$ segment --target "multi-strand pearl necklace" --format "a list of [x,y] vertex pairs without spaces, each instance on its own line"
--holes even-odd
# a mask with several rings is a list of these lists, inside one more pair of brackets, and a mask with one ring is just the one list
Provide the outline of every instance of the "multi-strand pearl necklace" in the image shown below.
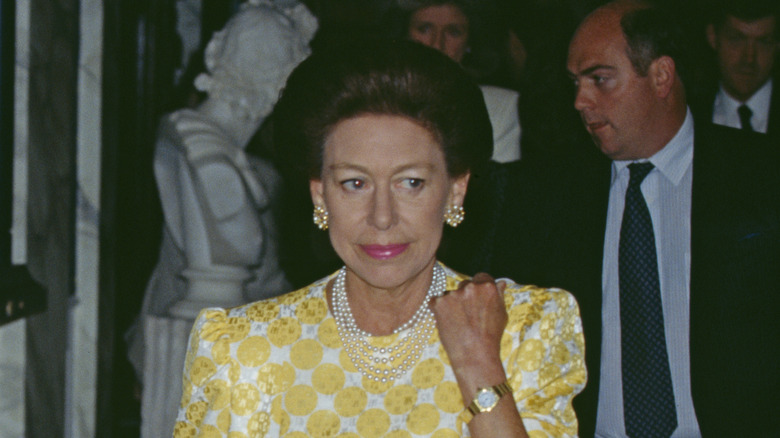
[[427,303],[433,298],[442,295],[446,286],[446,277],[443,269],[438,265],[434,265],[432,281],[425,298],[420,306],[409,320],[392,331],[397,338],[391,346],[381,347],[374,345],[369,341],[372,335],[357,326],[348,302],[345,283],[346,275],[346,266],[340,270],[334,282],[333,291],[333,308],[340,338],[350,360],[365,377],[380,382],[392,381],[402,376],[415,365],[435,327],[434,316]]

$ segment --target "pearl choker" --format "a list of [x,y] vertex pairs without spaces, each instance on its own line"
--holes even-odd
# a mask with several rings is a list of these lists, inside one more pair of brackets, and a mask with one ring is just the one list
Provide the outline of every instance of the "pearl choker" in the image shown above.
[[427,305],[432,298],[442,295],[446,286],[446,277],[443,269],[437,263],[433,269],[433,277],[425,298],[420,306],[409,320],[393,330],[393,334],[388,336],[390,341],[379,346],[377,342],[372,342],[372,335],[358,327],[349,305],[345,287],[346,267],[342,267],[335,279],[333,289],[333,311],[341,341],[350,360],[365,377],[378,382],[389,382],[401,377],[416,364],[435,327],[434,315]]

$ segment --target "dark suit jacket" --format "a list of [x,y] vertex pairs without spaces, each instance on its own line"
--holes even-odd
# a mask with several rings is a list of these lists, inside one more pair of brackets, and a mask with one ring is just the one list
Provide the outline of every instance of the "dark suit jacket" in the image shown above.
[[[705,91],[699,93],[692,98],[691,107],[693,113],[699,125],[705,122],[711,123],[713,114],[715,97],[719,89],[717,84],[705,87]],[[776,144],[780,147],[780,144],[777,144],[780,139],[780,74],[774,74],[773,87],[768,118],[767,130],[766,134],[773,137]]]
[[[692,393],[696,414],[704,437],[737,436],[767,436],[780,430],[780,305],[780,182],[777,176],[778,150],[765,144],[766,136],[748,135],[732,129],[703,124],[696,127],[692,194],[691,329],[690,337]],[[512,168],[490,262],[474,267],[524,283],[566,288],[578,298],[584,327],[589,384],[574,402],[582,437],[594,435],[600,370],[602,260],[610,177],[610,161],[599,154],[593,160],[574,163],[521,163]]]

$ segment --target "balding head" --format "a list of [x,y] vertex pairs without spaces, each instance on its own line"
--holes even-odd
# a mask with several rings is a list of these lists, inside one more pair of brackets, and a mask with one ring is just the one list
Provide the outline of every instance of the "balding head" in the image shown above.
[[574,35],[569,48],[568,69],[577,87],[575,106],[580,113],[586,128],[603,153],[615,160],[632,160],[648,158],[664,147],[677,131],[685,119],[686,107],[683,87],[672,55],[666,53],[667,39],[674,39],[666,29],[671,26],[661,12],[635,1],[616,1],[601,7],[586,17]]

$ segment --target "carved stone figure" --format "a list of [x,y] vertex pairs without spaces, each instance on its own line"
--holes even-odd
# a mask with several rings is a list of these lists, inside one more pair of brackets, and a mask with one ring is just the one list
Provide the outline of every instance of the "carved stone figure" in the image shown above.
[[[206,48],[204,57],[207,71],[196,78],[195,87],[209,95],[196,109],[181,109],[164,117],[159,127],[154,160],[154,169],[164,215],[164,228],[159,260],[147,288],[138,325],[144,326],[144,315],[165,316],[194,319],[201,308],[213,306],[231,306],[276,295],[288,290],[289,286],[278,264],[274,218],[270,208],[277,190],[279,176],[270,163],[246,154],[244,148],[273,108],[289,73],[310,53],[309,43],[317,28],[316,18],[301,4],[287,0],[277,3],[266,0],[250,0],[242,5],[223,30],[216,32]],[[139,327],[130,331],[130,358],[138,373],[142,375],[144,338]]]

